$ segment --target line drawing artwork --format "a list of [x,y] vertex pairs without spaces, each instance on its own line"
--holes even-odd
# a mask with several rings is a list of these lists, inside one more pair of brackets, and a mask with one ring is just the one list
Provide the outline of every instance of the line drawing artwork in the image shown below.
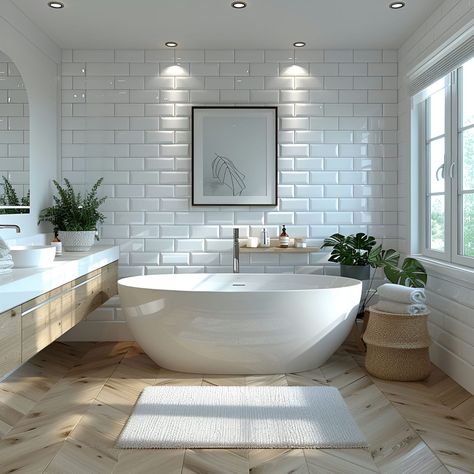
[[214,153],[215,157],[211,163],[212,171],[212,176],[219,181],[219,183],[226,186],[231,189],[233,196],[240,196],[246,187],[245,182],[245,174],[237,169],[232,160],[224,156]]

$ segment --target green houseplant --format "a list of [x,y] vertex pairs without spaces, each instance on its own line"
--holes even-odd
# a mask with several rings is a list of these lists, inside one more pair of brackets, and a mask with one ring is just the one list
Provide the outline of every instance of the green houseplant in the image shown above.
[[65,185],[63,188],[55,179],[53,182],[59,194],[53,196],[54,205],[44,209],[40,212],[39,218],[39,222],[49,222],[54,226],[54,230],[59,233],[60,238],[66,251],[87,251],[92,247],[97,229],[97,224],[103,222],[105,217],[99,210],[100,206],[105,202],[106,197],[99,198],[97,194],[99,188],[104,178],[100,178],[92,187],[90,191],[82,195],[74,190],[69,180],[64,178]]
[[427,280],[426,270],[420,262],[414,258],[410,257],[405,258],[399,267],[400,253],[393,249],[384,250],[381,244],[377,244],[376,239],[363,233],[346,236],[340,234],[334,234],[325,239],[321,248],[333,247],[329,260],[341,264],[341,275],[362,280],[370,280],[368,287],[360,302],[358,314],[363,315],[364,310],[376,293],[372,288],[376,273],[375,270],[370,278],[370,269],[383,269],[385,277],[392,283],[412,287],[424,287]]
[[[4,176],[2,176],[3,183],[0,186],[3,186],[3,194],[0,195],[0,206],[8,206],[9,208],[0,209],[0,214],[12,214],[29,213],[30,199],[30,191],[28,191],[27,195],[20,198],[19,199],[18,195],[13,186],[8,179]],[[10,208],[15,207],[17,208]]]

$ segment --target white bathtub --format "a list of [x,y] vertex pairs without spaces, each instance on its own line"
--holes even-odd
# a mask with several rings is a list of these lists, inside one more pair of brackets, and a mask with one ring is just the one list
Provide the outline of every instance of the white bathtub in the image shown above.
[[177,371],[208,374],[265,374],[298,372],[318,367],[332,355],[348,335],[355,318],[361,293],[361,282],[347,278],[327,276],[274,274],[179,274],[130,277],[119,281],[119,293],[123,310],[134,337],[148,355],[160,366]]

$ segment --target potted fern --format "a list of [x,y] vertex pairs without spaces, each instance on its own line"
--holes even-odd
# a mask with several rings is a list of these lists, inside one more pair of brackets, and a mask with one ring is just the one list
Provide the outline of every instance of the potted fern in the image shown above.
[[55,179],[53,182],[59,194],[54,196],[53,195],[54,205],[44,209],[40,213],[39,218],[39,222],[50,222],[54,227],[55,232],[58,232],[65,251],[87,251],[93,246],[97,231],[97,224],[103,222],[105,218],[103,214],[99,212],[99,208],[105,201],[106,197],[98,198],[97,192],[104,178],[100,178],[92,187],[90,191],[86,193],[82,196],[80,192],[75,192],[69,180],[64,179],[65,185],[63,188]]

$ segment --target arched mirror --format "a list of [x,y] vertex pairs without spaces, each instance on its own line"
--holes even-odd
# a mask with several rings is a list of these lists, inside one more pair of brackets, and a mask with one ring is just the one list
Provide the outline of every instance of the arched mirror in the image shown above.
[[0,50],[0,215],[7,214],[29,213],[30,205],[30,185],[29,142],[29,107],[27,94],[21,74],[11,59]]

